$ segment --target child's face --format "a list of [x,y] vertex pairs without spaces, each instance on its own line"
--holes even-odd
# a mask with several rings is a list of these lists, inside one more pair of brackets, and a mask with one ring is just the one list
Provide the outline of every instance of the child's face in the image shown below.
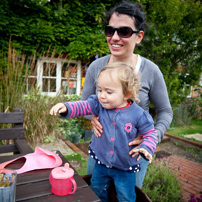
[[118,108],[126,106],[128,102],[127,103],[128,98],[123,94],[123,91],[122,86],[118,78],[117,73],[114,69],[113,71],[105,71],[100,74],[98,78],[98,89],[97,87],[98,93],[98,99],[103,108],[109,109]]

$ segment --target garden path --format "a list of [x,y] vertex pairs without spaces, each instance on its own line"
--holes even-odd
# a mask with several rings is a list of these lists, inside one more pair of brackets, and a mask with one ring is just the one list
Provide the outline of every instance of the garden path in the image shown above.
[[197,140],[202,141],[202,134],[196,133],[197,134],[185,135],[185,137],[189,138],[193,138]]
[[39,144],[31,144],[31,146],[35,151],[35,148],[36,146],[50,151],[58,150],[64,155],[69,155],[75,152],[74,151],[74,150],[65,143],[62,139],[58,138],[57,137],[54,141],[54,142],[45,143]]
[[[190,194],[196,196],[194,197],[198,197],[202,194],[199,193],[202,192],[202,164],[192,161],[176,155],[170,155],[172,156],[162,158],[161,160],[166,161],[168,164],[169,162],[169,168],[176,172],[179,179],[182,184],[183,188],[183,202],[188,202],[190,199]],[[160,149],[157,145],[157,148],[155,152],[157,152],[162,149]]]

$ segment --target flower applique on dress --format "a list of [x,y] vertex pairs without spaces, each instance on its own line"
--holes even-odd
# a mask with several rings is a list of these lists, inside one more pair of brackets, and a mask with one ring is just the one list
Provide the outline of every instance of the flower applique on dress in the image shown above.
[[132,124],[131,123],[127,123],[125,126],[125,130],[126,132],[130,132],[132,129]]

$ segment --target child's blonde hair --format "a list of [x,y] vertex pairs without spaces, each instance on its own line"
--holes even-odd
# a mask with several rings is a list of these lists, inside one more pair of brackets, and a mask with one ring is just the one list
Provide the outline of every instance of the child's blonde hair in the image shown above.
[[129,99],[134,100],[138,102],[140,101],[139,98],[139,91],[141,87],[140,78],[140,73],[135,73],[134,69],[130,66],[125,63],[121,62],[115,62],[107,65],[103,68],[101,69],[100,74],[105,71],[109,71],[110,74],[112,79],[113,79],[112,75],[112,71],[115,70],[117,71],[118,78],[121,83],[123,91],[124,96],[129,96]]

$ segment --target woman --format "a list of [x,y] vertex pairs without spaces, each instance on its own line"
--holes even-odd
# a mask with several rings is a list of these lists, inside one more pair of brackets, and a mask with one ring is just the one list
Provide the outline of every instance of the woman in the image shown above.
[[[119,5],[114,7],[108,14],[107,22],[108,24],[105,30],[108,46],[111,54],[95,60],[89,67],[86,76],[81,99],[86,100],[91,95],[96,93],[97,81],[97,77],[101,69],[109,63],[118,62],[116,61],[124,62],[134,68],[134,71],[141,73],[141,80],[142,88],[140,89],[139,96],[140,101],[139,106],[143,108],[145,111],[149,112],[149,105],[151,100],[157,112],[157,119],[155,124],[155,128],[157,132],[157,137],[159,144],[172,120],[173,115],[164,79],[159,67],[149,60],[134,53],[135,46],[142,41],[144,34],[144,29],[145,25],[144,18],[144,14],[142,10],[142,6],[139,4],[133,4],[125,1]],[[141,189],[148,165],[148,161],[143,159],[141,170],[136,176],[136,185]],[[102,133],[102,127],[97,118],[92,118],[92,123],[94,127],[94,134],[99,137]],[[95,162],[89,155],[88,166],[88,174],[92,174]],[[143,141],[139,138],[136,138],[135,140],[129,143],[129,145],[138,145]],[[133,155],[135,147],[129,153],[129,155]]]

